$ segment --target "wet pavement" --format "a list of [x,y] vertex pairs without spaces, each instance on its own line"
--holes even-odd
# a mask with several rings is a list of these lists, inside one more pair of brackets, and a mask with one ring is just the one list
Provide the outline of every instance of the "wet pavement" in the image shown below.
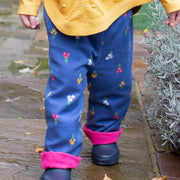
[[[44,118],[43,105],[43,100],[46,83],[48,75],[48,43],[44,23],[42,19],[42,8],[40,11],[38,18],[41,22],[41,30],[37,31],[25,29],[20,22],[18,15],[16,14],[17,10],[18,0],[0,0],[0,133],[0,180],[38,180],[43,171],[41,165],[39,154],[35,152],[35,145],[43,148],[46,126]],[[164,151],[157,150],[157,141],[153,141],[154,135],[144,115],[146,107],[150,102],[150,97],[152,90],[142,91],[144,87],[144,75],[146,71],[146,67],[143,60],[147,53],[142,44],[143,37],[135,32],[134,45],[135,45],[134,52],[133,75],[134,79],[133,83],[132,100],[131,105],[125,118],[122,125],[123,129],[123,133],[119,139],[118,144],[120,151],[120,156],[119,163],[113,166],[105,167],[94,165],[91,161],[91,151],[92,145],[83,133],[84,143],[83,148],[81,153],[82,161],[78,169],[72,171],[72,180],[82,180],[86,179],[103,180],[105,174],[113,180],[146,180],[151,179],[156,176],[170,176],[166,179],[179,179],[180,175],[174,171],[169,172],[169,168],[173,166],[173,169],[177,169],[179,164],[179,156],[174,156],[170,152],[167,157]],[[82,117],[82,126],[86,121],[88,91],[86,89],[85,94],[85,105]],[[168,160],[171,164],[166,165]],[[153,142],[155,142],[155,149],[153,143]],[[168,157],[173,156],[173,158]]]

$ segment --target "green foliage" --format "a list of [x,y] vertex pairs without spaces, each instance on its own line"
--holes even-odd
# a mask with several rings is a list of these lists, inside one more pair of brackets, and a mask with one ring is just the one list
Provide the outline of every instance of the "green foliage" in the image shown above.
[[153,102],[150,107],[147,111],[149,120],[153,121],[158,128],[158,132],[163,140],[163,145],[169,142],[174,151],[180,151],[180,25],[173,29],[166,25],[165,20],[169,19],[166,13],[159,1],[155,0],[149,4],[148,13],[149,17],[153,20],[149,30],[147,38],[144,39],[148,52],[149,52],[149,56],[146,61],[148,68],[149,75],[146,78],[146,86],[154,88],[154,93],[152,97],[153,98]]
[[146,5],[143,5],[141,9],[138,13],[133,16],[134,25],[134,29],[139,30],[143,30],[147,28],[150,23],[151,25],[151,19],[148,15],[147,13],[148,5],[149,4],[144,4]]

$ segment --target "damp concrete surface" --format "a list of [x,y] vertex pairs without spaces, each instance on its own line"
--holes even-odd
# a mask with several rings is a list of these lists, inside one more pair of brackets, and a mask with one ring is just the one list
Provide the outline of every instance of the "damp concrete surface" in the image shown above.
[[[0,180],[38,180],[43,172],[41,165],[39,154],[35,152],[35,144],[43,149],[46,126],[43,108],[44,104],[43,99],[49,72],[48,67],[48,44],[46,32],[42,16],[42,9],[40,10],[38,18],[41,22],[41,29],[37,31],[25,29],[22,25],[17,14],[18,0],[0,0]],[[80,166],[75,170],[72,171],[72,180],[83,180],[87,179],[102,180],[106,175],[113,180],[145,180],[152,179],[155,175],[145,133],[143,121],[143,117],[138,98],[137,93],[135,88],[133,88],[132,95],[132,101],[127,114],[122,124],[123,132],[118,141],[118,146],[120,150],[120,155],[119,162],[113,166],[98,166],[92,163],[91,158],[91,152],[92,144],[83,133],[84,144],[80,155],[82,159]],[[143,59],[146,52],[143,48],[141,42],[144,37],[136,36],[138,40],[133,58],[138,61]],[[88,92],[89,91],[85,90],[85,104],[82,117],[82,125],[84,125],[86,120]],[[136,76],[134,73],[134,84],[137,84]],[[142,71],[145,71],[143,67]]]

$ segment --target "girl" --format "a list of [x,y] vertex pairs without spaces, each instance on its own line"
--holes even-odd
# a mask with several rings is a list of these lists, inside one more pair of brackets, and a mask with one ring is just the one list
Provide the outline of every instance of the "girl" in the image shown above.
[[[132,12],[134,8],[143,4],[150,2],[152,0],[110,0],[106,1],[98,0],[71,0],[67,1],[63,0],[44,0],[44,15],[49,41],[49,66],[50,70],[45,97],[45,112],[47,124],[47,128],[45,142],[45,151],[41,154],[42,168],[46,169],[40,180],[69,180],[71,177],[71,169],[78,168],[81,158],[77,156],[81,150],[82,144],[82,131],[80,122],[84,101],[83,92],[87,83],[90,94],[89,97],[89,108],[86,125],[82,129],[93,144],[92,155],[93,162],[99,165],[112,165],[118,162],[119,154],[119,150],[116,143],[122,131],[121,126],[121,122],[125,115],[130,104],[132,83],[132,73],[131,68],[132,64],[133,28]],[[33,29],[40,29],[40,24],[36,20],[38,9],[42,0],[20,0],[18,13],[25,27]],[[169,19],[165,22],[173,28],[180,22],[180,0],[160,0],[169,15]]]

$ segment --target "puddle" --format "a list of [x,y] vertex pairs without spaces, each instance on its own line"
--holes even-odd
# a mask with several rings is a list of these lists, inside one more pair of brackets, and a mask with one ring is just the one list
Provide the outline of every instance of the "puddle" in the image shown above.
[[[31,59],[19,60],[19,64],[18,61],[12,61],[12,62],[8,68],[8,69],[11,73],[13,75],[19,75],[22,74],[20,75],[24,74],[20,72],[29,73],[30,73],[31,70],[34,75],[35,73],[37,77],[41,79],[42,78],[47,78],[49,73],[49,67],[48,58],[40,58],[42,57],[35,59]],[[26,69],[29,69],[29,71],[26,71]]]
[[41,64],[40,67],[38,69],[38,71],[45,70],[49,70],[49,65],[48,58],[38,58],[38,61],[36,65],[38,66],[38,64],[42,63]]
[[49,62],[48,58],[38,58],[38,61],[36,65],[37,67],[40,63],[40,66],[37,70],[38,74],[37,75],[38,78],[43,79],[47,79],[49,75]]
[[25,68],[28,67],[23,64],[15,64],[13,61],[10,66],[9,65],[8,70],[13,74],[11,75],[15,75],[20,74],[19,71],[20,70]]

